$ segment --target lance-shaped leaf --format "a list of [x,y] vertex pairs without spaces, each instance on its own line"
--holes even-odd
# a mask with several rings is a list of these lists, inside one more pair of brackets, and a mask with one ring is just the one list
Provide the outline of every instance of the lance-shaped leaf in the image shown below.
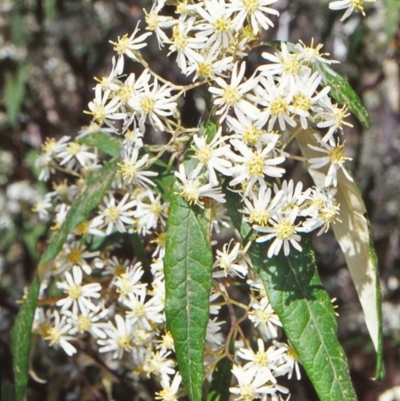
[[113,157],[119,156],[121,152],[121,140],[117,138],[108,136],[100,133],[95,133],[90,135],[83,137],[78,140],[79,142],[88,146],[97,148],[101,150],[105,153]]
[[116,159],[105,164],[101,169],[92,171],[89,176],[86,184],[70,209],[63,224],[52,239],[50,244],[42,256],[39,265],[38,271],[30,288],[14,324],[12,331],[13,366],[16,392],[16,401],[22,401],[28,380],[29,353],[31,341],[31,330],[41,281],[44,277],[51,263],[52,259],[56,257],[65,242],[66,238],[73,228],[87,219],[90,213],[100,202],[104,196],[105,192],[109,188],[118,168],[117,164],[118,160]]
[[[329,297],[323,287],[319,278],[309,238],[303,237],[301,243],[303,253],[292,250],[290,255],[286,257],[281,254],[272,258],[266,257],[268,245],[264,243],[258,244],[253,242],[248,251],[255,270],[259,275],[264,284],[270,303],[278,315],[288,338],[296,351],[305,370],[321,400],[326,401],[357,400],[350,378],[347,360],[336,334],[337,326],[333,308]],[[227,203],[228,211],[235,225],[241,233],[243,238],[248,238],[251,233],[250,225],[242,221],[237,210],[241,209],[240,200],[236,194],[227,194]]]
[[13,363],[13,367],[15,386],[15,401],[21,401],[24,399],[25,390],[28,382],[29,356],[31,341],[31,332],[33,320],[40,288],[40,282],[37,274],[35,275],[34,280],[30,286],[26,297],[22,305],[12,329],[11,335],[12,341]]
[[206,330],[209,318],[209,296],[211,288],[211,274],[213,261],[209,234],[210,214],[208,209],[201,210],[190,206],[180,195],[173,193],[170,200],[170,211],[167,224],[166,241],[166,253],[164,261],[164,265],[166,292],[166,302],[165,309],[168,329],[174,338],[175,350],[179,368],[189,397],[193,401],[202,401],[202,386],[204,374],[204,354]]
[[323,75],[322,85],[329,85],[331,89],[329,93],[336,101],[347,106],[349,110],[353,113],[363,126],[368,130],[371,126],[371,121],[368,113],[362,104],[361,100],[351,87],[347,81],[337,73],[332,70],[324,64],[318,61],[315,62],[319,70]]
[[[364,314],[367,327],[377,353],[377,378],[383,378],[382,333],[381,296],[377,261],[370,233],[369,223],[365,216],[366,209],[358,188],[354,182],[349,181],[339,169],[337,189],[335,197],[340,206],[340,220],[332,225],[335,236],[343,252],[357,292]],[[318,145],[311,131],[303,131],[296,137],[302,153],[307,159],[314,157],[320,157],[320,153],[310,149],[307,145]],[[323,188],[328,166],[317,170],[309,168],[309,172],[318,188]]]

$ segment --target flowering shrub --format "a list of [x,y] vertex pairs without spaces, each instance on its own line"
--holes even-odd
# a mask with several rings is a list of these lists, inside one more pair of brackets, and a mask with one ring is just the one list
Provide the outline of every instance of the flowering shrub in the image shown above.
[[[39,265],[37,277],[28,292],[13,331],[14,362],[18,399],[22,399],[26,384],[31,331],[70,356],[89,346],[103,355],[105,365],[128,372],[135,384],[152,377],[160,385],[153,398],[171,401],[187,395],[189,399],[280,400],[290,397],[280,379],[301,379],[300,363],[310,378],[321,400],[356,400],[344,353],[337,339],[334,307],[317,274],[309,233],[322,235],[332,228],[351,271],[378,358],[377,377],[381,376],[381,336],[379,283],[364,205],[351,175],[346,169],[345,144],[340,137],[351,111],[367,129],[370,118],[353,90],[330,66],[335,63],[322,50],[322,45],[262,41],[262,32],[273,25],[279,14],[272,6],[278,0],[206,0],[200,3],[180,2],[168,6],[157,0],[146,13],[146,27],[112,41],[116,53],[109,75],[98,80],[87,112],[93,121],[74,138],[47,139],[36,163],[43,181],[53,180],[53,190],[37,201],[33,209],[43,221],[52,221],[52,237]],[[164,46],[190,84],[178,86],[153,71],[139,52],[153,33],[161,50]],[[197,127],[189,128],[182,124],[181,108],[188,90],[205,89],[197,105],[203,116]],[[293,163],[308,170],[315,184],[309,187],[289,176],[287,166]],[[342,20],[357,8],[363,13],[363,1],[333,1],[329,8],[345,10]],[[266,49],[259,64],[250,72],[249,51],[262,46]],[[131,242],[135,255],[133,260],[124,257],[124,243]],[[140,75],[128,72],[131,61],[143,66]],[[174,17],[166,15],[164,7],[174,7]],[[159,138],[167,135],[168,143],[160,145]]]

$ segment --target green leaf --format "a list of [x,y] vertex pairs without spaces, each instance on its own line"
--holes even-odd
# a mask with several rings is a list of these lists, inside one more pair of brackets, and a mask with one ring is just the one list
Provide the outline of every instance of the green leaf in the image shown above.
[[111,184],[118,168],[118,159],[114,159],[104,165],[101,169],[92,171],[89,175],[86,186],[82,189],[81,193],[71,207],[63,224],[52,239],[50,244],[42,256],[39,264],[38,271],[29,289],[27,297],[24,302],[14,324],[12,331],[13,365],[16,387],[16,401],[22,401],[28,380],[29,351],[31,342],[31,330],[40,287],[40,283],[47,271],[52,259],[56,257],[65,242],[66,238],[73,228],[87,219],[90,213],[100,202],[103,198],[105,193]]
[[29,289],[27,296],[22,305],[11,332],[13,360],[13,368],[15,385],[16,401],[23,401],[25,391],[28,381],[29,355],[31,340],[31,329],[38,298],[40,286],[38,275],[35,275],[34,280]]
[[8,116],[9,119],[12,126],[15,127],[18,121],[18,117],[24,98],[26,83],[28,75],[28,70],[26,64],[20,64],[14,74],[9,72],[5,74],[5,86],[4,101]]
[[400,15],[400,4],[398,0],[386,0],[385,15],[385,24],[384,24],[387,41],[390,42],[393,38],[398,28]]
[[88,135],[79,139],[78,142],[88,146],[97,148],[101,150],[112,157],[116,157],[120,156],[121,150],[121,142],[118,138],[110,137],[106,135],[99,133],[93,133],[95,134]]
[[141,262],[143,267],[145,271],[150,271],[150,262],[149,262],[145,247],[141,238],[137,233],[134,233],[129,235],[130,240],[136,257]]
[[[248,253],[251,258],[254,268],[263,282],[271,304],[281,320],[284,330],[321,400],[328,401],[357,400],[351,381],[346,357],[336,335],[337,326],[333,308],[329,297],[322,285],[318,275],[309,238],[303,237],[301,243],[303,253],[292,250],[290,255],[286,257],[281,254],[272,258],[266,257],[268,244],[258,244],[254,242],[250,247]],[[240,232],[243,238],[247,238],[252,233],[249,225],[241,220],[237,211],[241,209],[240,198],[235,194],[227,194],[227,208],[232,220]]]
[[204,374],[204,354],[206,330],[209,319],[209,296],[211,288],[211,275],[213,260],[209,235],[210,214],[208,209],[198,211],[198,208],[191,208],[185,200],[174,192],[171,196],[170,213],[168,219],[166,237],[166,253],[164,261],[164,265],[166,292],[166,302],[165,309],[168,329],[174,338],[176,356],[185,387],[189,397],[193,401],[202,401],[202,386]]
[[325,86],[329,85],[331,89],[329,93],[336,101],[347,106],[350,111],[354,114],[363,126],[368,130],[371,126],[371,120],[369,114],[362,104],[361,100],[344,78],[319,61],[316,61],[317,68],[322,73],[324,77],[321,84]]
[[38,270],[40,278],[43,278],[46,273],[46,267],[48,263],[57,256],[65,242],[68,235],[74,227],[85,221],[89,216],[91,211],[100,203],[111,184],[118,169],[119,158],[115,158],[104,165],[101,169],[92,171],[89,175],[85,186],[71,207],[63,224],[53,237],[49,246],[41,257]]
[[[354,182],[349,181],[339,169],[337,190],[335,197],[340,205],[340,220],[332,225],[335,236],[343,252],[356,289],[364,314],[367,327],[377,353],[377,369],[376,378],[381,379],[384,374],[383,369],[381,297],[378,266],[370,232],[369,223],[365,216],[366,209],[358,188]],[[302,153],[307,159],[314,157],[320,157],[319,153],[309,148],[306,144],[318,145],[311,131],[303,131],[296,137]],[[328,167],[317,170],[308,169],[317,187],[323,188]]]

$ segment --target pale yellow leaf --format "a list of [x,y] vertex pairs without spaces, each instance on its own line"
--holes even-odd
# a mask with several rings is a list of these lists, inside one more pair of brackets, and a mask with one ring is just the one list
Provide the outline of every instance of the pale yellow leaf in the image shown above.
[[[335,198],[340,205],[340,222],[336,222],[332,227],[336,238],[343,252],[364,313],[366,324],[376,350],[379,354],[381,338],[380,330],[381,314],[381,307],[380,288],[375,251],[372,245],[368,221],[365,216],[366,211],[365,206],[357,186],[345,177],[343,172],[338,170],[338,184],[336,189]],[[302,153],[307,159],[314,157],[321,157],[321,154],[309,148],[306,144],[318,145],[311,130],[301,132],[296,138]],[[318,188],[323,188],[328,167],[317,170],[308,168],[308,170]]]

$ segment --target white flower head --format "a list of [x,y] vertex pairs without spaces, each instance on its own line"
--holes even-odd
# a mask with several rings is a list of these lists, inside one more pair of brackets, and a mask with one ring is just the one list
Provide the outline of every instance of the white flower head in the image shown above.
[[56,306],[61,306],[61,310],[68,310],[72,305],[72,313],[77,314],[79,309],[83,314],[87,314],[90,310],[92,311],[96,310],[96,306],[88,298],[100,298],[101,285],[98,283],[91,283],[82,285],[83,276],[81,268],[78,266],[73,266],[72,271],[72,275],[68,271],[64,273],[65,281],[63,282],[57,283],[57,287],[63,290],[68,296],[56,302]]
[[180,190],[179,194],[183,197],[188,201],[189,205],[195,204],[201,207],[204,207],[204,201],[200,198],[211,198],[220,203],[225,203],[225,199],[220,187],[216,187],[210,184],[202,184],[198,177],[194,178],[193,171],[187,178],[186,174],[185,167],[182,163],[179,167],[179,172],[175,172],[175,176],[182,182],[178,183]]

